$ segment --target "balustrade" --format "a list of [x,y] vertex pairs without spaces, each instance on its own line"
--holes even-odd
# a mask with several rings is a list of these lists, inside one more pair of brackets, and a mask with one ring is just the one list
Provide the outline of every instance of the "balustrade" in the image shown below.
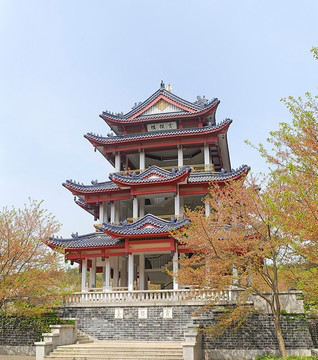
[[128,302],[133,303],[143,302],[166,301],[168,302],[188,300],[203,301],[212,301],[219,304],[230,303],[234,303],[240,290],[226,290],[219,293],[211,290],[204,292],[191,289],[167,290],[122,291],[124,290],[114,291],[106,291],[108,292],[98,291],[90,291],[78,293],[75,293],[69,296],[67,302],[68,305],[76,304],[91,303],[103,303],[112,304]]
[[[215,171],[214,166],[213,164],[193,164],[187,166],[190,166],[192,170],[192,172],[201,171]],[[111,176],[115,173],[130,176],[128,175],[132,175],[134,173],[137,175],[143,172],[148,169],[134,169],[132,170],[127,170],[111,172],[110,175]],[[159,167],[162,169],[170,171],[174,168],[174,169],[178,169],[182,168],[188,164],[184,164],[186,165],[178,166],[173,166]]]

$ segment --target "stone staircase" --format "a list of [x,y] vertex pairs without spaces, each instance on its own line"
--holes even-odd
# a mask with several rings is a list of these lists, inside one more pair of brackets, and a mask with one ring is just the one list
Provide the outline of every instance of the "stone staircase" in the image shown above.
[[77,330],[77,341],[76,343],[78,344],[93,343],[94,341],[95,340],[91,338],[87,335],[78,329]]
[[109,341],[97,341],[95,342],[89,339],[83,339],[80,341],[89,341],[91,342],[80,343],[58,347],[51,353],[45,357],[45,360],[111,360],[115,359],[120,360],[183,360],[183,351],[181,343],[163,342],[131,342]]

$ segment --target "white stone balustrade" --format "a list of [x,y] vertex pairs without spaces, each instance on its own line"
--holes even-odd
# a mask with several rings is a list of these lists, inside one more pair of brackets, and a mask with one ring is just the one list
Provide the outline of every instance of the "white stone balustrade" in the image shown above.
[[118,303],[122,304],[126,302],[140,304],[141,302],[146,303],[161,302],[165,303],[182,301],[213,301],[220,304],[229,304],[234,303],[237,297],[239,290],[227,290],[220,293],[217,293],[213,291],[208,291],[204,293],[191,289],[179,289],[177,290],[154,290],[132,291],[89,291],[87,292],[75,293],[69,296],[66,302],[68,306],[84,304],[89,305],[93,303],[114,304]]

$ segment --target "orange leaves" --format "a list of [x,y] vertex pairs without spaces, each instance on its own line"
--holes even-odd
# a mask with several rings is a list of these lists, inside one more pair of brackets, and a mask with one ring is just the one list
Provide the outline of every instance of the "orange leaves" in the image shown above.
[[48,298],[55,292],[56,286],[56,282],[60,276],[61,260],[56,253],[52,252],[43,242],[59,230],[60,225],[53,216],[41,208],[41,202],[30,201],[29,205],[22,209],[10,209],[4,208],[0,214],[0,309],[3,310],[17,311],[24,304],[28,304],[26,311],[33,313],[52,305],[52,299],[46,302],[43,298]]
[[[212,291],[218,294],[230,289],[238,290],[235,304],[221,313],[216,324],[210,329],[212,335],[219,335],[229,327],[234,328],[241,325],[246,318],[248,312],[253,309],[250,302],[251,295],[260,297],[269,304],[275,321],[277,338],[282,338],[279,324],[280,312],[279,291],[286,287],[281,272],[294,257],[296,244],[291,236],[285,233],[279,221],[278,212],[282,204],[282,193],[285,189],[280,183],[274,186],[265,179],[255,179],[251,176],[244,181],[234,181],[223,186],[215,185],[203,201],[211,208],[211,213],[207,218],[202,208],[194,211],[186,210],[186,215],[190,221],[190,226],[173,235],[180,241],[188,244],[191,249],[195,249],[197,253],[180,259],[180,269],[178,275],[179,283],[191,286],[202,293]],[[285,347],[282,340],[280,347],[281,353],[285,353]],[[212,306],[218,297],[210,298]],[[269,292],[272,296],[263,296],[264,292]]]

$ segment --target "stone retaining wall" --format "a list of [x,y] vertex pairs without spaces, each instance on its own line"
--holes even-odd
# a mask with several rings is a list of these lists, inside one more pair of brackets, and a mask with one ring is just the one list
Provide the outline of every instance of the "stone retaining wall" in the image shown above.
[[309,331],[310,331],[313,342],[314,348],[318,349],[318,319],[313,318],[309,318],[308,321]]
[[[261,314],[254,314],[249,316],[248,321],[235,331],[232,329],[226,331],[221,337],[213,339],[207,335],[203,335],[203,349],[223,349],[234,350],[239,349],[246,350],[270,348],[274,350],[278,350],[278,345],[275,334],[274,322],[270,316]],[[282,315],[281,325],[286,346],[288,350],[305,349],[310,349],[314,346],[305,317],[298,315]],[[211,313],[209,317],[198,317],[194,319],[194,324],[206,327],[214,323],[218,313]]]
[[99,340],[154,341],[183,341],[185,328],[191,321],[191,315],[195,310],[196,306],[144,306],[116,307],[108,306],[104,307],[82,307],[66,308],[61,311],[61,317],[75,317],[79,319],[78,328],[87,334]]
[[18,354],[35,355],[35,350],[34,343],[37,339],[37,329],[26,324],[24,319],[15,318],[11,318],[9,321],[5,318],[0,316],[0,354]]
[[[122,306],[66,307],[59,311],[62,317],[79,318],[78,328],[88,334],[100,340],[151,341],[184,341],[184,335],[189,324],[208,326],[215,321],[218,313],[212,311],[208,314],[203,314],[192,317],[193,313],[198,309],[198,305],[188,305],[184,303],[172,306],[165,305],[131,306]],[[275,336],[274,325],[270,316],[263,314],[253,314],[243,326],[236,331],[229,330],[219,338],[212,339],[207,335],[203,335],[203,348],[206,358],[224,359],[232,353],[241,358],[251,359],[253,354],[261,353],[263,348],[279,349]],[[318,321],[313,319],[306,320],[302,315],[284,315],[282,319],[282,326],[288,352],[305,352],[314,347],[318,348]],[[17,319],[6,324],[0,316],[0,354],[18,353],[33,354],[38,329],[27,327]]]
[[[114,307],[110,306],[104,307],[71,307],[63,309],[61,315],[67,317],[75,317],[79,319],[78,328],[90,335],[100,340],[126,340],[172,341],[184,341],[184,333],[193,319],[195,326],[202,325],[206,327],[215,321],[218,313],[212,312],[192,318],[192,314],[197,310],[199,306],[185,305],[179,306],[132,306]],[[204,350],[214,349],[233,350],[237,349],[248,350],[261,350],[267,347],[278,350],[273,321],[269,315],[261,314],[253,314],[243,326],[236,331],[229,330],[220,337],[213,340],[207,335],[203,335],[203,346]],[[282,317],[282,327],[287,349],[311,349],[313,345],[307,322],[302,315],[286,315]]]
[[21,346],[32,346],[37,338],[37,329],[26,324],[23,319],[16,318],[12,318],[8,321],[4,318],[0,317],[0,345]]

